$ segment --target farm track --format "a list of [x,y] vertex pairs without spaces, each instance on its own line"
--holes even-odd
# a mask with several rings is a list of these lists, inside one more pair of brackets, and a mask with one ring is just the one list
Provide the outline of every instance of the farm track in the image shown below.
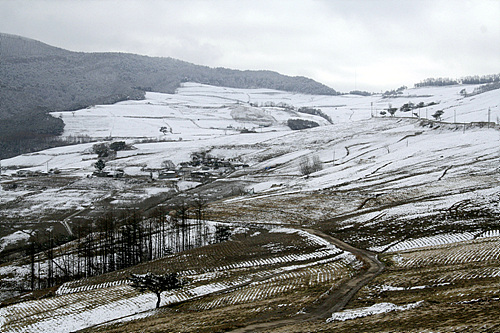
[[318,230],[310,229],[303,229],[306,231],[325,239],[342,250],[352,253],[359,259],[363,261],[365,268],[358,274],[349,280],[343,283],[335,289],[331,291],[323,300],[316,305],[305,310],[305,314],[301,314],[295,317],[287,319],[261,323],[257,323],[230,331],[232,333],[270,331],[274,329],[304,321],[319,320],[323,320],[327,318],[334,312],[341,311],[360,289],[371,281],[377,276],[383,272],[385,265],[379,261],[376,255],[370,252],[356,248],[324,233]]

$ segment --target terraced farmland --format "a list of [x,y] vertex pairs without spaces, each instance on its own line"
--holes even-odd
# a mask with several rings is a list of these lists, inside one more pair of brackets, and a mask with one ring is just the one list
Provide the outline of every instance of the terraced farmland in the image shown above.
[[468,241],[424,248],[419,250],[418,249],[399,252],[393,259],[396,263],[395,267],[407,269],[416,268],[421,268],[433,266],[442,266],[481,262],[500,261],[500,237],[489,238]]
[[370,320],[361,318],[343,323],[331,323],[337,332],[344,332],[361,327],[369,321],[371,326],[366,332],[388,332],[391,324],[396,320],[401,324],[397,326],[409,332],[428,332],[432,331],[447,332],[497,332],[500,328],[499,316],[500,312],[500,237],[491,237],[407,250],[384,255],[388,263],[387,270],[369,285],[362,289],[355,299],[349,304],[349,308],[354,309],[384,302],[400,305],[405,305],[414,302],[423,302],[418,308],[410,309],[400,313],[392,313],[385,316],[373,316]]
[[114,272],[97,277],[65,284],[58,289],[55,297],[20,303],[0,309],[4,332],[39,332],[54,324],[60,329],[75,330],[122,318],[127,321],[126,317],[143,312],[145,316],[154,315],[154,294],[141,294],[129,287],[126,278],[131,273],[179,271],[190,283],[179,291],[165,293],[161,305],[174,306],[181,311],[220,311],[255,304],[255,311],[247,313],[251,317],[260,314],[272,313],[271,308],[262,305],[283,298],[290,299],[282,309],[290,315],[308,305],[342,280],[350,277],[360,266],[355,257],[342,251],[318,236],[299,230],[280,228],[268,231],[264,229],[237,235],[233,241],[200,248],[177,254],[123,271]]
[[443,245],[412,249],[382,255],[387,264],[386,271],[360,290],[344,311],[334,313],[329,321],[296,322],[260,331],[267,332],[400,332],[500,332],[500,262],[497,255],[500,250],[500,238],[491,237],[450,243]]

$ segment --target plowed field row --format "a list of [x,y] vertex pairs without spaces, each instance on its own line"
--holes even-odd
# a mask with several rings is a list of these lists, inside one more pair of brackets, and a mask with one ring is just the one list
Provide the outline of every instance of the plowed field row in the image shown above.
[[399,253],[395,258],[397,267],[408,269],[432,266],[437,265],[442,266],[468,263],[473,262],[480,262],[500,259],[500,237],[469,241],[458,244],[451,244],[431,249],[407,251]]
[[244,303],[250,303],[256,301],[270,298],[295,290],[304,289],[323,284],[330,286],[334,281],[338,281],[347,275],[348,270],[344,262],[333,262],[326,264],[286,273],[275,276],[265,281],[255,282],[241,288],[231,293],[216,298],[208,302],[198,302],[196,308],[200,310],[209,310],[217,307],[233,305]]

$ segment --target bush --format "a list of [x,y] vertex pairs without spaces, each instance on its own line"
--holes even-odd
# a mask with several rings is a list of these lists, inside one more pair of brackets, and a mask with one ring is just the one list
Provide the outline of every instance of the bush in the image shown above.
[[105,143],[101,143],[99,144],[94,144],[92,148],[93,152],[94,153],[98,155],[98,158],[108,157],[109,155],[109,146]]
[[301,174],[307,176],[312,173],[319,171],[323,169],[322,163],[317,155],[313,155],[312,161],[309,157],[305,156],[300,159],[299,163],[299,167]]
[[127,149],[127,146],[125,142],[123,141],[117,141],[110,144],[109,148],[114,151],[118,151]]
[[288,119],[287,124],[292,130],[299,130],[317,127],[319,126],[319,124],[313,121],[302,119]]

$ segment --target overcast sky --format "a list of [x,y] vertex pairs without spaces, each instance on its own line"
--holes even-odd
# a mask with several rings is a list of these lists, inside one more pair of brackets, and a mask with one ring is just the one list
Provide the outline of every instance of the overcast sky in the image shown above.
[[428,77],[457,77],[500,73],[500,0],[494,0],[315,0],[235,0],[221,1],[167,0],[163,1],[107,0],[92,1],[78,0],[0,0],[0,32],[24,36],[66,49],[85,52],[118,51],[152,56],[171,57],[201,65],[247,70],[267,69],[293,76],[304,76],[312,78],[342,92],[353,90],[377,91],[397,88],[402,85],[410,86]]

